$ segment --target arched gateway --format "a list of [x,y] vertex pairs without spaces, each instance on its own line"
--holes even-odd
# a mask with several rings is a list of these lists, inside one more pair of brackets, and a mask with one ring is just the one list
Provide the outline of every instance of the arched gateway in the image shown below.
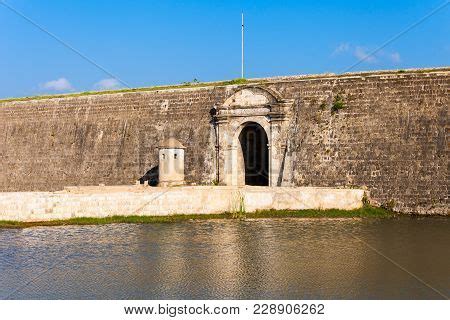
[[283,185],[283,165],[286,154],[286,136],[289,114],[293,101],[284,99],[272,90],[257,86],[248,86],[234,91],[226,100],[223,105],[218,106],[214,118],[217,140],[216,148],[217,152],[217,179],[223,184],[233,186],[245,185],[278,186]]

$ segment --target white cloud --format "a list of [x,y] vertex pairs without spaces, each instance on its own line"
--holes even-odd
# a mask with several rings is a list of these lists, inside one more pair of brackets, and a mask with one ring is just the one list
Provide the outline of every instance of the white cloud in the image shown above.
[[369,55],[369,54],[364,47],[358,46],[357,45],[353,53],[355,57],[359,59],[360,60],[364,60],[365,62],[372,63],[376,62],[377,60],[374,55]]
[[401,56],[399,52],[388,52],[381,50],[372,55],[370,55],[371,50],[366,47],[358,45],[353,45],[349,43],[342,43],[334,49],[332,56],[341,55],[351,55],[360,60],[366,63],[377,63],[381,64],[390,62],[391,63],[397,64],[401,62]]
[[342,43],[334,50],[333,55],[342,54],[340,53],[348,52],[350,49],[350,44],[346,43]]
[[393,52],[395,53],[391,53],[389,56],[392,62],[397,63],[401,62],[401,57],[399,53],[397,52]]
[[95,89],[103,90],[116,89],[121,87],[121,85],[119,81],[117,79],[113,78],[106,78],[108,79],[103,79],[96,83],[94,86]]
[[63,77],[58,79],[49,81],[44,83],[40,85],[41,89],[53,91],[73,91],[74,89],[70,82],[65,78]]

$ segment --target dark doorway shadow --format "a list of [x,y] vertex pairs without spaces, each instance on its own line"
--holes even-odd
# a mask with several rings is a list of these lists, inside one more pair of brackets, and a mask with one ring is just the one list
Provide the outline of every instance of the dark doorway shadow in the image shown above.
[[145,184],[146,180],[147,181],[150,186],[157,186],[159,182],[159,166],[154,166],[149,170],[140,178],[139,179],[140,184]]
[[269,179],[268,178],[269,173],[268,162],[269,162],[268,155],[268,140],[266,132],[261,125],[253,122],[248,122],[242,130],[239,136],[239,140],[241,145],[244,160],[245,176],[245,185],[268,186]]

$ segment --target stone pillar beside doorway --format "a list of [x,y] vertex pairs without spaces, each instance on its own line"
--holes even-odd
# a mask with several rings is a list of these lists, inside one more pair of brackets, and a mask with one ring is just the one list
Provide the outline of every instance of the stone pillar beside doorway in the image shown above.
[[272,119],[270,126],[271,143],[269,149],[270,154],[269,163],[269,186],[281,186],[283,172],[281,170],[283,158],[285,149],[281,147],[285,144],[281,140],[281,132],[282,120],[278,119]]

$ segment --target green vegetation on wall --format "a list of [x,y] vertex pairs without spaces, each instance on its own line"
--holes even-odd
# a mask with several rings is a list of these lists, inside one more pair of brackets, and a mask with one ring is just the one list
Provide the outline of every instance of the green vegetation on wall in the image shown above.
[[332,112],[337,112],[340,110],[345,108],[346,106],[344,102],[344,100],[341,94],[337,94],[334,99],[333,101],[332,108],[331,107]]

